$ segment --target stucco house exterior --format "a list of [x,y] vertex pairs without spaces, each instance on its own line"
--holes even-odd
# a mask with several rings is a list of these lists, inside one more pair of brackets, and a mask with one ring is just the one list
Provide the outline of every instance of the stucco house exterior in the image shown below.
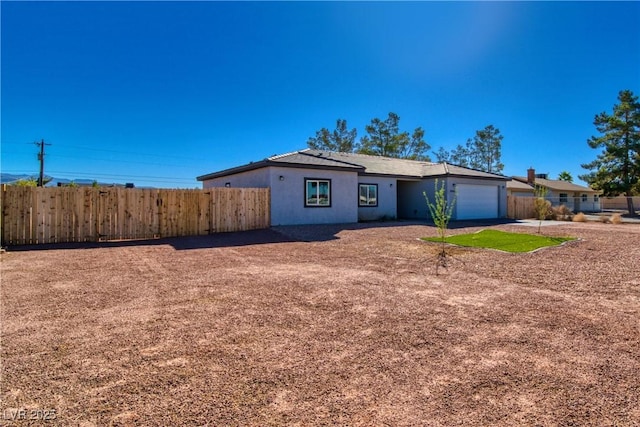
[[254,187],[271,189],[271,225],[347,223],[385,219],[428,219],[429,215],[423,192],[433,200],[435,179],[445,184],[447,197],[456,199],[452,220],[478,219],[507,217],[507,177],[443,163],[434,163],[349,153],[342,153],[305,149],[299,151],[273,156],[260,161],[196,177],[203,183],[203,188],[220,187]]
[[551,202],[553,206],[557,206],[564,205],[575,212],[595,212],[601,210],[600,197],[600,192],[584,186],[579,185],[566,181],[549,179],[547,174],[536,174],[535,169],[531,168],[527,170],[527,177],[515,176],[507,185],[507,191],[509,196],[523,197],[535,197],[534,190],[536,186],[543,187],[546,191],[545,198]]

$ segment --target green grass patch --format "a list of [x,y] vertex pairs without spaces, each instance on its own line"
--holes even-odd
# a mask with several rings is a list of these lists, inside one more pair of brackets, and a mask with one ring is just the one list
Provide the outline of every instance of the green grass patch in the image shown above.
[[[496,230],[483,230],[476,233],[451,236],[444,238],[447,243],[468,247],[487,248],[516,253],[529,252],[543,247],[556,246],[568,241],[575,240],[575,238],[567,237],[554,237],[538,235],[505,232]],[[441,242],[440,238],[436,237],[422,238],[422,240],[432,242]]]

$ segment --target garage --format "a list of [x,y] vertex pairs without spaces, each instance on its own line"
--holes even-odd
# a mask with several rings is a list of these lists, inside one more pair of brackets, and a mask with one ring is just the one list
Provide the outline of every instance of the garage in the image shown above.
[[493,185],[457,184],[456,189],[457,196],[456,207],[456,219],[460,220],[469,219],[481,219],[498,218],[499,199],[498,201],[499,186]]

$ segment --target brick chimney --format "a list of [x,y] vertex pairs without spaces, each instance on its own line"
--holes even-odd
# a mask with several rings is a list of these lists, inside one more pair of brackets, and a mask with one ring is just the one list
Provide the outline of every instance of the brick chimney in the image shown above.
[[527,183],[530,185],[534,185],[535,183],[535,169],[531,167],[527,170]]

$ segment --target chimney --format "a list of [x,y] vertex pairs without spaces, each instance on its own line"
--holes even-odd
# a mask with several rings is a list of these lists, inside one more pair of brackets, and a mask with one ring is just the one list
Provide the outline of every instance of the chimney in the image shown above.
[[535,183],[535,168],[534,170],[531,166],[527,171],[527,183],[530,185],[534,185]]

